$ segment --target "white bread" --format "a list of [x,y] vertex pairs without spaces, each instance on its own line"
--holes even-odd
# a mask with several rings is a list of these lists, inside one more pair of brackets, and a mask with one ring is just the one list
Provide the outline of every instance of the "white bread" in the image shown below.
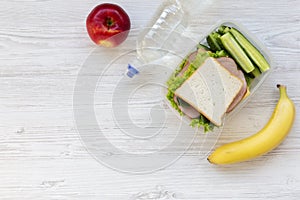
[[217,126],[222,126],[222,118],[225,113],[232,102],[243,86],[243,82],[238,78],[232,74],[218,62],[213,58],[207,58],[203,64],[175,91],[176,95],[181,98],[192,106],[214,124]]

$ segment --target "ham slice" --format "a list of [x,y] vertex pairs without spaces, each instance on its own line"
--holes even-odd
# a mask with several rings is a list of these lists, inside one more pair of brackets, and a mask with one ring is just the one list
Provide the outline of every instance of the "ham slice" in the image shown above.
[[[181,99],[175,95],[174,96],[174,101],[177,103],[180,110],[191,119],[198,118],[200,117],[200,113],[194,108],[192,106],[185,102]],[[179,98],[180,102],[179,104],[178,100]]]
[[243,86],[240,91],[234,99],[230,105],[227,110],[227,113],[231,112],[242,99],[247,91],[247,83],[244,76],[243,72],[237,68],[237,66],[235,62],[232,58],[224,57],[220,57],[222,58],[217,58],[217,61],[222,65],[232,74],[239,78],[243,82]]

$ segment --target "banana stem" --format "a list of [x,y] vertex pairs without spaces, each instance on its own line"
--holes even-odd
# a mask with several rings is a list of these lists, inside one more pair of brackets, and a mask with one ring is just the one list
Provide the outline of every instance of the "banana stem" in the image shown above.
[[279,88],[280,92],[280,96],[284,96],[287,97],[286,86],[284,85],[277,84],[277,88]]

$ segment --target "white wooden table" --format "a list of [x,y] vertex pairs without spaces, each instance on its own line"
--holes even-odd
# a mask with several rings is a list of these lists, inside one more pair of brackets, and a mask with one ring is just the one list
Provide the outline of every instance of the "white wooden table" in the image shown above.
[[[81,141],[76,129],[73,116],[73,91],[78,73],[89,54],[95,47],[88,38],[85,28],[85,18],[92,8],[100,2],[95,0],[2,0],[0,4],[0,87],[0,200],[17,199],[51,199],[55,200],[114,199],[122,200],[133,199],[184,199],[188,200],[211,199],[300,199],[300,193],[300,126],[298,113],[293,128],[286,140],[276,149],[270,153],[252,161],[226,167],[212,166],[192,152],[196,146],[192,146],[178,161],[166,168],[149,174],[137,175],[119,172],[106,167],[95,160],[87,151]],[[300,49],[300,0],[258,1],[223,1],[204,0],[204,10],[191,18],[195,26],[208,25],[221,18],[234,19],[243,24],[263,42],[274,56],[276,64],[271,75],[252,99],[234,119],[225,126],[217,146],[253,134],[266,123],[278,99],[277,82],[288,85],[288,92],[299,112],[300,67],[299,63]],[[115,0],[129,13],[134,29],[144,26],[151,18],[161,1]]]

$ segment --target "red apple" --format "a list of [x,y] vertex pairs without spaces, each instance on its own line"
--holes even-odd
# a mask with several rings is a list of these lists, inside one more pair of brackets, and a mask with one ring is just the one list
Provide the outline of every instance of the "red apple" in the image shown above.
[[86,25],[88,33],[91,39],[97,44],[101,46],[108,47],[113,47],[117,46],[123,42],[127,37],[131,26],[130,19],[127,13],[119,6],[115,4],[108,3],[104,3],[95,7],[88,16],[86,21]]

